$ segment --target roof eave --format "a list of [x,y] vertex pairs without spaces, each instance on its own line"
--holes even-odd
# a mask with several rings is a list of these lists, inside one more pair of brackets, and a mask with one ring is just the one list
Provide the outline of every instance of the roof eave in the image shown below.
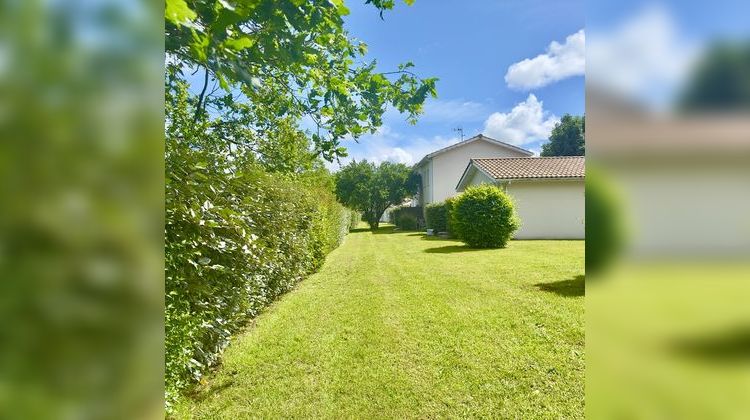
[[512,178],[498,178],[490,177],[493,179],[500,182],[515,181],[527,181],[550,180],[585,180],[585,176],[573,176],[559,177],[555,177],[549,176],[551,177],[534,177]]

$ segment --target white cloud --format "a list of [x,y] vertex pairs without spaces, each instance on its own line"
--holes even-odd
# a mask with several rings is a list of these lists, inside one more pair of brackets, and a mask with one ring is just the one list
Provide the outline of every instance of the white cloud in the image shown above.
[[650,7],[642,10],[637,14],[622,22],[613,29],[602,32],[591,32],[587,45],[587,84],[658,108],[669,104],[686,79],[700,50],[699,46],[684,39],[670,14],[661,7]]
[[506,113],[495,112],[489,116],[485,122],[484,134],[490,137],[519,146],[548,138],[552,129],[559,120],[556,116],[543,109],[543,102],[538,100],[535,95],[529,94],[526,100],[517,104],[510,112]]
[[568,36],[563,44],[553,41],[548,46],[545,53],[530,59],[528,58],[513,64],[509,67],[505,75],[505,80],[510,88],[524,90],[538,88],[569,77],[582,75],[585,73],[586,53],[585,33],[583,28],[577,32]]

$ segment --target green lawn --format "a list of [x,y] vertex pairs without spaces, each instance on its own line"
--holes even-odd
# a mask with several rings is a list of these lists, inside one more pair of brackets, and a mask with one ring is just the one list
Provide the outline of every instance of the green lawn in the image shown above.
[[223,364],[192,397],[178,407],[178,418],[424,418],[448,417],[537,418],[583,418],[584,406],[584,241],[512,241],[505,250],[471,250],[456,241],[429,238],[417,233],[395,233],[387,226],[375,234],[365,230],[350,234],[343,245],[331,254],[323,268],[269,308],[226,351]]

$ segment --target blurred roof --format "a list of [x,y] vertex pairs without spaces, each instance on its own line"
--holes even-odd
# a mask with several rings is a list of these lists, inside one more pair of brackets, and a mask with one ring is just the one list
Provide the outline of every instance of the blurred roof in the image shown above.
[[587,156],[620,157],[657,155],[661,157],[716,154],[750,153],[750,114],[737,112],[691,114],[663,113],[651,112],[646,109],[620,99],[612,95],[595,92],[587,94],[586,145]]

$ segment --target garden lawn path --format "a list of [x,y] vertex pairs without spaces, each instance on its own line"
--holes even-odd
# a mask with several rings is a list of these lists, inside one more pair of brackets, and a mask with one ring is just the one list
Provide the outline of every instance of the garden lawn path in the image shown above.
[[582,418],[584,413],[584,241],[511,241],[505,249],[473,250],[456,241],[427,237],[415,232],[395,232],[387,226],[374,233],[363,229],[350,233],[343,244],[329,255],[324,266],[260,315],[243,333],[235,338],[223,357],[223,363],[192,396],[177,405],[177,418],[423,418],[446,417],[526,418]]

